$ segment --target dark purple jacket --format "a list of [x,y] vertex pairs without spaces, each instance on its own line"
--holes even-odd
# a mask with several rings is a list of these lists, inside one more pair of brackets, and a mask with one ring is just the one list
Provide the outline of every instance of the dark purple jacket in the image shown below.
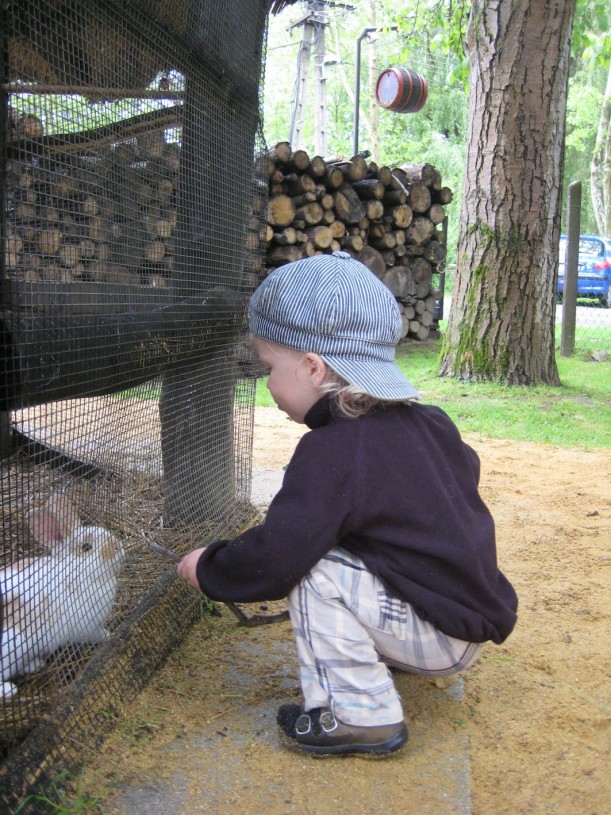
[[326,397],[313,406],[304,419],[311,431],[302,437],[285,472],[282,488],[270,504],[265,521],[232,540],[211,542],[197,563],[197,575],[202,591],[212,599],[239,602],[253,602],[283,598],[332,547],[339,545],[360,557],[371,572],[378,575],[392,595],[411,604],[419,616],[450,636],[473,642],[503,642],[516,623],[517,598],[514,589],[497,567],[494,522],[478,491],[480,466],[477,454],[463,442],[455,425],[441,409],[416,403],[395,407],[355,419],[338,418],[331,414]]

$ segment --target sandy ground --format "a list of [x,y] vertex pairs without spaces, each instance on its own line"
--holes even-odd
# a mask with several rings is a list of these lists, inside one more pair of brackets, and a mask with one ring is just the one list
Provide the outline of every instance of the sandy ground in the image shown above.
[[[464,675],[459,693],[453,696],[425,679],[401,675],[398,681],[411,738],[402,753],[381,763],[354,758],[317,761],[283,750],[278,744],[272,713],[279,704],[299,698],[291,634],[287,623],[256,629],[237,628],[227,610],[196,625],[104,745],[93,770],[98,788],[111,784],[102,809],[109,815],[142,815],[159,812],[255,815],[385,813],[389,815],[441,815],[446,812],[507,815],[602,815],[609,812],[611,789],[609,766],[609,666],[610,480],[608,451],[587,452],[466,436],[482,459],[482,492],[497,522],[499,563],[520,594],[520,611],[517,629],[502,646],[488,646],[479,662]],[[258,471],[282,469],[304,428],[290,422],[275,409],[260,409],[256,418],[254,464]],[[461,784],[451,779],[447,764],[465,752],[469,788],[466,799],[457,802]]]

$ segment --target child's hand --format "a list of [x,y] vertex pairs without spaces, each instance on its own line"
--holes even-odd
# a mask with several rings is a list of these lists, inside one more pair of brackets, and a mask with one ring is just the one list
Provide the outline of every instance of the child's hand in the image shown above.
[[180,562],[177,567],[178,575],[196,589],[200,589],[196,574],[196,567],[199,559],[205,548],[198,548],[186,555]]

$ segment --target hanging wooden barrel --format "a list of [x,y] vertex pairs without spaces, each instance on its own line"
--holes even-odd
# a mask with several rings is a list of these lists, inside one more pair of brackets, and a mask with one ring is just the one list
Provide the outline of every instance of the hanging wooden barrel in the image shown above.
[[377,80],[376,97],[381,106],[396,113],[409,113],[419,111],[426,102],[428,95],[428,85],[426,79],[421,75],[409,69],[401,67],[392,67],[384,71]]

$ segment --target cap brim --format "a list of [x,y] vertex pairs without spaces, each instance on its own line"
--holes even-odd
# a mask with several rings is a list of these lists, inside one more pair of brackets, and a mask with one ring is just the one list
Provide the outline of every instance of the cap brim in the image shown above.
[[351,359],[322,354],[321,358],[335,371],[347,381],[360,389],[366,394],[384,400],[396,400],[419,399],[420,395],[394,362]]

